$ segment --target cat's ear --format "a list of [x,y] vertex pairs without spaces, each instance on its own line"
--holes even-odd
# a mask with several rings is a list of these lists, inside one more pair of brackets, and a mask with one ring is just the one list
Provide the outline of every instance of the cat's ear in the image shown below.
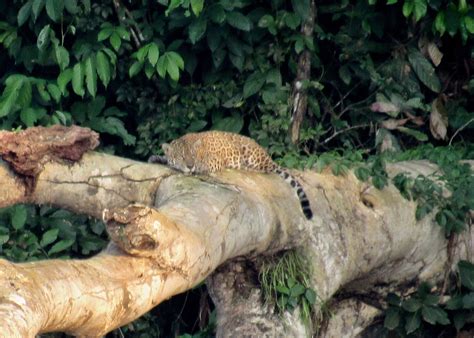
[[164,151],[165,154],[167,154],[167,153],[170,148],[170,144],[166,143],[163,143],[161,146],[163,151]]

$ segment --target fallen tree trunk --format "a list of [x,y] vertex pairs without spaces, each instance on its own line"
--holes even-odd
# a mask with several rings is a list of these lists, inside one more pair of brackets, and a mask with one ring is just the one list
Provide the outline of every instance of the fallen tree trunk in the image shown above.
[[[26,202],[41,204],[51,204],[104,219],[112,240],[109,248],[99,255],[86,260],[50,261],[16,264],[0,260],[0,326],[7,337],[32,337],[39,332],[62,331],[81,336],[99,336],[140,316],[165,299],[191,288],[213,273],[218,266],[238,256],[254,257],[300,246],[313,266],[312,285],[321,300],[326,302],[340,289],[365,292],[378,283],[400,285],[415,280],[441,281],[447,268],[451,269],[460,258],[472,260],[473,231],[466,231],[449,266],[446,247],[448,242],[434,223],[432,214],[417,222],[415,218],[416,203],[405,200],[392,185],[380,191],[357,179],[350,173],[344,177],[308,172],[297,174],[309,197],[315,216],[311,223],[306,220],[300,210],[298,201],[291,188],[277,176],[235,171],[226,171],[207,177],[182,175],[161,166],[137,162],[94,152],[78,155],[95,146],[94,133],[84,134],[84,129],[29,129],[30,134],[0,133],[0,153],[5,160],[12,163],[12,169],[4,162],[0,164],[0,207]],[[258,334],[302,332],[300,328],[282,325],[281,320],[260,302],[258,289],[255,285],[251,291],[252,297],[235,297],[236,282],[225,278],[235,278],[235,274],[224,272],[209,280],[218,311],[218,334],[225,336],[237,332]],[[410,162],[390,166],[388,170],[391,175],[402,171],[426,175],[437,168],[426,162]],[[349,321],[342,325],[328,325],[326,333],[346,329]],[[259,313],[260,321],[240,320],[249,317],[249,313]]]

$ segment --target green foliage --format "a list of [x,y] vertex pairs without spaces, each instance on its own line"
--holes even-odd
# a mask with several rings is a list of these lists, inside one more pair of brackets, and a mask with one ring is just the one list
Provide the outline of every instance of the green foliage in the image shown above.
[[434,290],[427,283],[422,283],[419,287],[416,293],[406,298],[402,298],[397,295],[392,293],[388,295],[387,299],[388,307],[385,313],[384,324],[385,331],[383,337],[389,336],[390,331],[397,333],[400,336],[432,336],[443,329],[443,336],[453,336],[467,325],[474,323],[474,265],[466,261],[459,261],[458,266],[459,278],[461,283],[458,287],[456,283],[452,284],[455,286],[450,292],[451,296],[446,300],[433,292]]
[[13,261],[29,261],[50,258],[58,258],[83,257],[96,253],[105,247],[107,243],[104,224],[97,220],[89,219],[85,216],[79,216],[64,210],[59,210],[44,206],[39,208],[25,205],[16,205],[16,206],[0,210],[0,256]]
[[271,258],[273,259],[264,263],[260,271],[259,278],[265,302],[275,305],[278,312],[291,311],[298,307],[301,312],[301,316],[304,321],[311,321],[311,316],[314,312],[316,308],[317,294],[310,286],[310,266],[303,256],[295,250],[284,252],[281,256]]
[[393,182],[403,196],[409,200],[413,199],[417,201],[416,217],[419,219],[436,209],[435,220],[443,229],[447,237],[453,232],[458,233],[465,230],[469,217],[470,210],[474,210],[474,174],[469,164],[460,161],[473,158],[474,152],[468,148],[458,149],[451,147],[439,147],[434,149],[430,147],[425,147],[407,152],[401,158],[406,159],[427,159],[437,164],[440,169],[429,177],[420,175],[414,178],[408,176],[404,174],[399,174],[393,178]]
[[[474,79],[471,60],[474,53],[474,7],[466,0],[386,0],[321,1],[316,3],[316,19],[312,36],[302,36],[301,27],[310,12],[310,1],[238,1],[168,0],[132,2],[119,1],[117,9],[111,0],[96,2],[85,0],[0,0],[0,129],[16,129],[39,125],[76,124],[89,127],[101,133],[102,150],[141,159],[160,151],[160,145],[186,133],[214,129],[231,131],[249,135],[268,149],[277,162],[288,167],[324,169],[329,166],[333,173],[340,174],[357,165],[356,174],[381,189],[389,182],[383,166],[388,161],[412,157],[438,160],[449,157],[431,145],[442,146],[451,143],[465,149],[473,142],[474,117],[473,110]],[[455,160],[446,162],[436,176],[429,179],[398,177],[396,183],[404,196],[418,200],[420,217],[436,208],[436,218],[447,234],[460,231],[468,208],[472,208],[471,173],[458,162],[458,158],[473,158],[464,153]],[[0,228],[1,254],[13,260],[31,259],[43,255],[83,255],[80,239],[91,234],[88,226],[73,236],[46,224],[39,226],[31,219],[39,212],[27,207],[27,221],[23,223],[24,211],[12,209],[2,214],[7,223]],[[288,135],[292,119],[293,86],[298,73],[298,61],[304,51],[310,52],[310,78],[299,83],[307,93],[308,108],[300,132],[300,142],[293,146]],[[158,334],[163,324],[148,318],[137,332]],[[63,219],[75,225],[82,224],[72,214]],[[449,198],[441,195],[441,187],[452,192]],[[441,178],[443,186],[431,181]]]

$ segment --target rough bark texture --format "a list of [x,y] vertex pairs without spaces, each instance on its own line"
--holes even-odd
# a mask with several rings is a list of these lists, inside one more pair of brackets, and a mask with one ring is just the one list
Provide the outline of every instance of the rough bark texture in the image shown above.
[[301,322],[299,312],[287,313],[282,316],[276,313],[273,304],[263,304],[261,291],[258,285],[258,271],[248,262],[239,261],[226,264],[211,275],[206,282],[213,301],[216,306],[218,322],[216,336],[221,337],[304,337],[311,336],[310,329]]
[[[311,60],[311,53],[307,48],[301,52],[298,61],[297,74],[296,79],[293,85],[292,104],[291,131],[291,141],[295,144],[299,142],[301,125],[307,110],[308,102],[307,92],[302,83],[310,80]],[[308,17],[301,28],[301,33],[304,39],[313,39],[313,34],[316,8],[314,0],[312,0]]]
[[[392,185],[379,192],[369,184],[358,181],[353,174],[337,177],[329,173],[295,172],[310,200],[315,216],[309,223],[302,214],[298,201],[289,185],[277,176],[235,171],[224,171],[211,176],[184,176],[161,166],[132,161],[108,155],[88,152],[73,164],[50,155],[47,161],[41,160],[41,169],[33,175],[34,185],[28,185],[21,174],[13,172],[5,162],[0,162],[0,207],[25,202],[52,204],[105,219],[113,242],[106,251],[88,260],[50,261],[14,264],[0,259],[0,326],[7,337],[33,337],[36,333],[62,330],[76,335],[99,336],[138,317],[162,301],[199,283],[224,263],[238,257],[255,257],[300,245],[313,265],[312,285],[322,302],[329,301],[336,293],[363,294],[374,290],[374,285],[390,285],[394,287],[423,280],[435,283],[443,280],[444,273],[455,266],[460,257],[472,261],[474,232],[468,230],[458,239],[453,261],[447,262],[447,242],[430,214],[419,222],[415,220],[416,203],[405,200]],[[210,279],[209,285],[218,309],[219,335],[230,336],[234,332],[252,335],[298,336],[306,329],[298,322],[297,314],[287,316],[283,321],[261,302],[258,284],[242,264],[231,262]],[[348,307],[335,308],[334,322],[329,321],[319,332],[319,336],[340,336],[352,326],[362,330],[373,314],[371,309],[366,310],[367,320],[351,319]],[[429,175],[436,167],[426,162],[408,162],[388,166],[390,176],[402,171],[414,174]],[[7,142],[0,132],[0,149],[9,149],[10,137]],[[60,144],[63,139],[59,135],[56,140]]]

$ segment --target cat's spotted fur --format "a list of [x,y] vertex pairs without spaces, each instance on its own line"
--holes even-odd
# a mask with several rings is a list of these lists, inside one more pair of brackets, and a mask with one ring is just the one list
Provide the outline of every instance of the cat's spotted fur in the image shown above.
[[225,169],[237,169],[268,173],[276,173],[291,185],[296,192],[299,199],[303,212],[307,219],[311,219],[313,214],[306,194],[297,180],[283,168],[276,164],[264,149],[253,140],[247,137],[234,133],[218,131],[207,131],[209,132],[193,133],[187,134],[173,141],[169,144],[166,143],[162,145],[165,154],[164,158],[157,156],[152,156],[149,161],[165,163],[174,168],[183,172],[188,172],[200,174],[215,172]]

